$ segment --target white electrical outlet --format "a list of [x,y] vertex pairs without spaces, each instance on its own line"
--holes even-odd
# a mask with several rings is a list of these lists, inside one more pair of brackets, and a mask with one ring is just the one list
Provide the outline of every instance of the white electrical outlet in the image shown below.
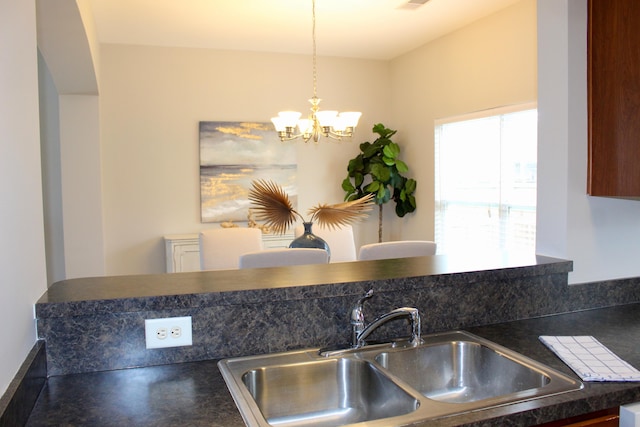
[[146,349],[184,346],[188,346],[192,345],[192,320],[190,316],[185,317],[162,318],[156,319],[145,319],[145,329]]
[[170,332],[170,336],[173,338],[180,338],[182,335],[182,328],[179,326],[175,326],[171,328]]
[[156,337],[157,339],[162,340],[166,339],[167,337],[168,336],[166,327],[158,327],[155,331]]

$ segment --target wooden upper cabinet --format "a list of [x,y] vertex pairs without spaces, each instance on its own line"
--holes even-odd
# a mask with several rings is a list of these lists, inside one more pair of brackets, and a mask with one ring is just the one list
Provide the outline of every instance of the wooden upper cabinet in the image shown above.
[[588,37],[588,97],[589,135],[588,194],[595,196],[633,198],[640,198],[640,0],[589,0]]

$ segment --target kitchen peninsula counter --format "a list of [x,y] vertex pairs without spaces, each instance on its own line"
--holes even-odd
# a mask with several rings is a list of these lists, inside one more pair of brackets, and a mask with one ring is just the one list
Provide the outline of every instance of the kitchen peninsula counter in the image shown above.
[[[39,338],[45,342],[48,375],[60,375],[216,359],[241,355],[270,353],[298,348],[333,346],[349,340],[349,332],[345,327],[351,307],[366,291],[373,288],[375,295],[366,303],[369,316],[376,316],[398,306],[415,306],[429,317],[423,328],[424,333],[495,323],[585,308],[585,304],[612,305],[617,300],[626,301],[628,286],[616,287],[624,292],[606,292],[606,302],[583,287],[577,292],[567,285],[567,276],[572,267],[571,261],[539,256],[485,254],[485,256],[438,256],[270,268],[148,275],[97,277],[66,280],[53,284],[35,305]],[[146,350],[144,331],[145,319],[187,316],[192,318],[193,346]]]
[[[335,285],[345,284],[381,282],[423,277],[436,278],[441,281],[453,275],[464,275],[475,282],[489,275],[493,278],[505,278],[523,275],[527,276],[570,272],[573,266],[571,261],[544,256],[500,253],[472,253],[453,256],[441,255],[423,257],[323,264],[272,268],[208,271],[162,274],[109,276],[69,279],[54,283],[37,302],[36,308],[41,314],[54,316],[68,310],[74,310],[74,314],[82,314],[84,310],[93,310],[97,300],[111,308],[135,308],[137,304],[144,305],[157,302],[168,297],[181,300],[193,295],[207,295],[211,298],[224,296],[226,301],[232,301],[239,295],[243,300],[261,298],[281,298],[300,290],[317,294],[335,294],[345,291]],[[455,278],[464,280],[464,276]]]
[[[639,341],[637,307],[624,304],[640,303],[640,278],[568,286],[568,275],[573,266],[572,261],[532,255],[477,253],[358,262],[242,270],[70,279],[52,285],[36,304],[38,336],[45,345],[47,380],[28,425],[156,426],[205,425],[232,427],[243,424],[216,366],[217,359],[336,345],[350,340],[349,313],[355,301],[371,288],[375,296],[367,301],[365,312],[370,319],[397,307],[412,306],[421,310],[423,334],[458,329],[474,332],[566,372],[567,368],[536,340],[539,334],[598,334],[614,332],[623,324],[622,333],[615,341],[601,340],[633,364],[640,365],[637,355],[627,345]],[[565,417],[640,400],[638,384],[601,384],[586,387],[580,392],[448,418],[424,425],[482,425],[485,419],[493,420],[483,425],[520,425]],[[193,339],[191,346],[156,349],[145,348],[145,319],[191,316]],[[372,339],[384,339],[406,333],[402,322],[393,322],[375,333]],[[610,322],[602,321],[609,316],[620,317]]]
[[[33,410],[27,426],[123,426],[202,426],[239,427],[244,425],[216,365],[216,360],[203,361],[120,370],[50,377]],[[539,335],[592,335],[633,366],[640,368],[640,353],[637,346],[640,341],[640,304],[636,303],[475,327],[464,329],[521,353],[579,379],[576,375],[537,339]],[[419,426],[517,426],[534,425],[640,401],[640,382],[630,383],[586,383],[582,390],[511,405],[418,423]]]

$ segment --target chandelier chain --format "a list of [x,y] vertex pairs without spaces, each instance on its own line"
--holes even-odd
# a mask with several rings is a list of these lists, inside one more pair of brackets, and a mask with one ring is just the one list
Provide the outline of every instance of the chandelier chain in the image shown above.
[[312,0],[312,44],[313,50],[312,54],[313,60],[313,97],[317,99],[317,63],[316,40],[316,19],[315,4],[315,0]]

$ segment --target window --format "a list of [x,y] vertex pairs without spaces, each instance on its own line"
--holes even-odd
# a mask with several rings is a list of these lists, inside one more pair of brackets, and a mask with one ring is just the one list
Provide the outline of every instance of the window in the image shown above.
[[435,129],[435,239],[438,245],[438,252],[443,253],[474,249],[486,251],[535,251],[535,235],[537,160],[537,110],[528,104],[517,109],[496,109],[477,114],[437,121]]

